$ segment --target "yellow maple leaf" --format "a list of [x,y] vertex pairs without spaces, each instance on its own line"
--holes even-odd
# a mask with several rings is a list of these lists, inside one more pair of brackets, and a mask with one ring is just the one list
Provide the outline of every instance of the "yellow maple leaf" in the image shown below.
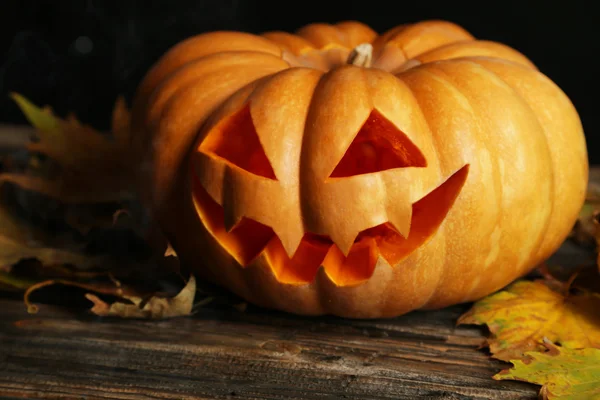
[[58,171],[52,176],[39,176],[27,173],[0,173],[0,181],[13,182],[21,187],[51,196],[65,202],[108,202],[133,198],[136,166],[132,162],[130,142],[130,116],[123,98],[118,98],[113,112],[111,133],[103,133],[81,123],[73,116],[63,119],[56,117],[48,107],[39,108],[19,94],[11,94],[15,101],[37,132],[37,138],[26,145],[31,154],[41,154],[57,165]]
[[518,380],[542,385],[540,397],[545,400],[585,400],[600,399],[600,350],[595,348],[577,349],[572,349],[555,346],[547,339],[542,342],[548,351],[544,352],[527,352],[525,360],[511,360],[513,368],[504,370],[492,377],[497,380]]
[[600,295],[592,292],[582,291],[576,294],[565,294],[564,287],[558,281],[544,280],[530,281],[522,280],[514,283],[505,289],[479,301],[466,313],[458,319],[458,324],[487,324],[492,336],[487,341],[493,357],[505,361],[522,358],[525,352],[544,349],[541,341],[544,337],[567,348],[579,349],[577,348],[600,347]]

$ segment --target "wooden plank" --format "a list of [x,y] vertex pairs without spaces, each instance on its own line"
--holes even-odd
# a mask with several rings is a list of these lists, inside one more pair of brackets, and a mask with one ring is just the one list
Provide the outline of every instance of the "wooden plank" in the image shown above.
[[537,387],[523,383],[491,380],[491,376],[508,365],[490,359],[483,350],[476,350],[484,338],[483,330],[473,327],[455,327],[455,320],[468,307],[458,306],[431,312],[416,312],[391,320],[355,321],[331,317],[306,318],[250,307],[245,313],[227,308],[207,308],[192,317],[161,321],[106,320],[72,313],[64,309],[44,305],[39,315],[28,315],[19,300],[3,299],[0,303],[0,396],[29,397],[44,399],[71,398],[101,399],[194,398],[294,399],[346,398],[359,399],[536,399]]

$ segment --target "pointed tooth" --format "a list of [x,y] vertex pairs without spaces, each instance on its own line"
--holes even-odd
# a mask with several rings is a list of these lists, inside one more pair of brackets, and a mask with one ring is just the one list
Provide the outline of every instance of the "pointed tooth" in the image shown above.
[[403,201],[400,207],[397,203],[392,207],[388,207],[387,214],[389,223],[393,225],[394,227],[404,238],[408,238],[410,232],[412,219],[412,212],[413,208],[409,201]]
[[335,232],[330,235],[330,237],[337,246],[346,258],[347,257],[354,242],[358,235],[357,231],[356,233],[348,231],[338,231],[340,232]]
[[274,229],[275,233],[280,240],[285,251],[287,255],[290,259],[294,256],[303,238],[304,234],[303,229],[301,228],[299,229],[287,229],[280,231]]

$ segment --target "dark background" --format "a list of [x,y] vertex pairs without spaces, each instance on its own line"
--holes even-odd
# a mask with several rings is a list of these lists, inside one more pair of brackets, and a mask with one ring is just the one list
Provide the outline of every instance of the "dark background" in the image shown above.
[[600,31],[596,7],[592,1],[499,1],[489,2],[370,0],[337,2],[300,0],[278,1],[223,0],[135,1],[66,1],[0,0],[0,53],[0,122],[26,122],[8,96],[9,91],[20,92],[38,104],[50,104],[61,116],[72,110],[85,122],[102,129],[107,128],[112,107],[117,96],[122,93],[129,99],[146,71],[161,54],[177,42],[191,35],[210,30],[239,30],[257,33],[270,30],[294,30],[309,22],[335,22],[349,19],[360,20],[381,32],[401,23],[430,19],[446,19],[460,24],[477,37],[506,43],[527,55],[537,66],[566,92],[579,111],[587,138],[591,163],[600,163],[600,152],[596,155],[600,126],[596,99],[600,90],[597,77],[599,64],[592,61],[600,54]]

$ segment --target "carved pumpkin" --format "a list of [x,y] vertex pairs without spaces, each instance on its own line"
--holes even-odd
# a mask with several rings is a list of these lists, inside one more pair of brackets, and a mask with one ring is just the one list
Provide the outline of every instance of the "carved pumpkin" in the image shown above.
[[148,73],[137,92],[133,113],[140,153],[149,154],[145,196],[183,262],[194,267],[198,275],[230,289],[252,303],[300,314],[329,314],[364,318],[396,316],[417,308],[437,308],[477,299],[499,289],[525,273],[556,250],[571,229],[584,199],[588,168],[584,137],[578,114],[565,94],[521,53],[500,43],[477,40],[457,25],[437,20],[395,27],[381,36],[358,22],[307,25],[294,35],[277,31],[260,35],[232,32],[205,33],[184,41],[167,52]]

